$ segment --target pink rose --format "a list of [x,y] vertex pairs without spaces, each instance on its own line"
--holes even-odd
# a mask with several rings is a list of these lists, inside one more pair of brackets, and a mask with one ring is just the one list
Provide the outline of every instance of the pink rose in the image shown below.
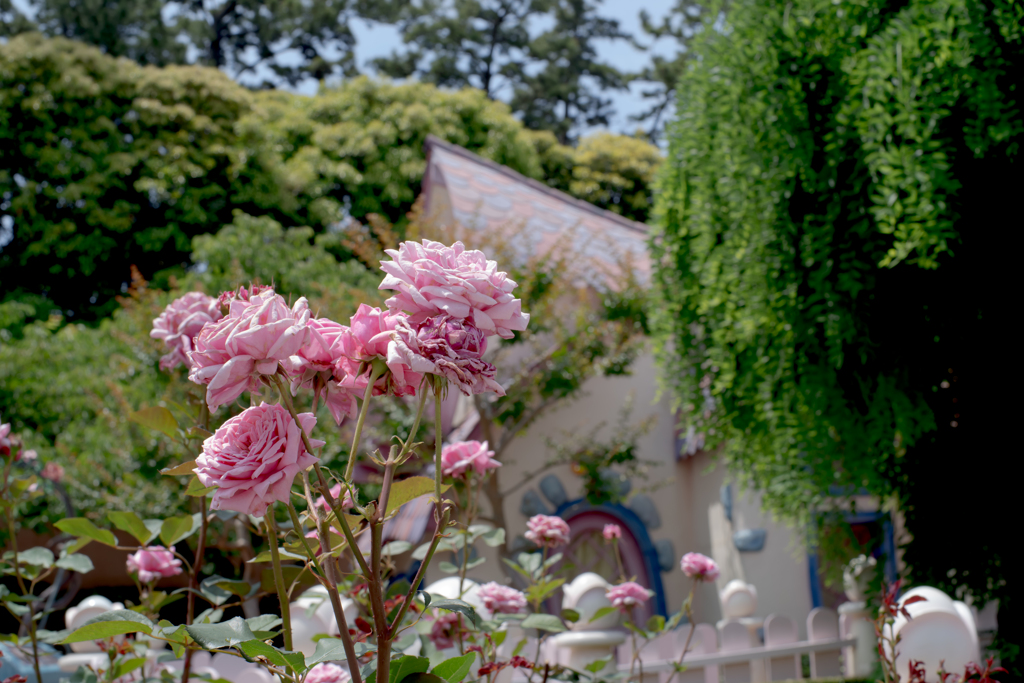
[[58,484],[63,479],[65,472],[63,467],[55,463],[49,462],[44,467],[41,473],[42,477]]
[[681,570],[689,577],[698,580],[710,582],[718,578],[720,571],[718,565],[710,558],[700,553],[690,552],[683,556],[681,560]]
[[[344,497],[341,503],[341,508],[346,509],[354,508],[354,503],[349,492],[346,487],[344,493]],[[343,487],[340,482],[329,489],[331,495],[336,501],[341,497]],[[330,509],[328,502],[324,496],[320,496],[316,501],[316,505],[328,510]]]
[[138,578],[141,583],[148,584],[161,578],[174,576],[182,574],[181,561],[174,556],[173,552],[160,545],[144,547],[127,557],[127,572],[132,573],[138,572]]
[[478,475],[483,476],[488,470],[499,468],[502,464],[494,459],[494,451],[489,450],[488,442],[470,441],[463,441],[444,446],[442,452],[442,471],[445,476],[459,477],[471,470],[475,470]]
[[[211,510],[230,510],[262,517],[271,503],[278,501],[287,503],[294,477],[318,461],[316,457],[306,451],[298,426],[285,408],[277,404],[264,404],[252,407],[223,423],[219,429],[203,442],[203,454],[197,458],[195,472],[203,486],[216,486],[211,503]],[[309,434],[317,420],[310,412],[298,415],[301,426]],[[313,448],[325,445],[323,441],[309,439]]]
[[568,544],[570,539],[570,530],[568,524],[561,518],[556,516],[536,515],[528,520],[527,524],[528,530],[524,536],[538,546],[555,547]]
[[505,395],[504,389],[495,379],[496,367],[482,360],[486,345],[486,340],[482,332],[469,323],[442,316],[436,316],[426,320],[416,328],[404,320],[399,320],[388,348],[388,362],[391,367],[397,365],[406,366],[415,373],[438,375],[452,382],[466,395],[493,392],[501,396]]
[[18,459],[26,461],[35,461],[38,457],[37,451],[33,449],[23,451],[19,451]]
[[370,364],[376,359],[384,360],[389,371],[378,379],[373,390],[374,395],[414,396],[423,376],[411,370],[407,365],[393,362],[388,357],[388,348],[398,321],[408,319],[404,313],[391,313],[362,303],[350,320],[349,334],[343,341],[342,352],[335,365],[335,379],[361,396],[365,391],[371,372]]
[[606,524],[603,529],[602,533],[605,540],[610,541],[620,539],[622,534],[621,528],[615,524]]
[[12,441],[9,437],[11,430],[11,423],[6,423],[4,424],[0,424],[0,455],[5,456],[9,456],[11,452]]
[[652,593],[647,589],[637,583],[630,581],[618,585],[611,588],[606,592],[606,596],[611,602],[613,607],[621,610],[625,610],[635,605],[642,604],[647,601]]
[[511,339],[514,331],[525,330],[530,316],[521,312],[521,301],[511,294],[517,285],[479,250],[467,251],[460,241],[450,247],[426,239],[422,243],[407,241],[400,244],[397,250],[385,250],[393,261],[383,261],[380,268],[387,274],[378,289],[396,290],[396,294],[386,301],[392,311],[406,311],[415,325],[439,314],[468,321],[487,334],[495,334]]
[[281,363],[287,363],[306,343],[309,333],[307,325],[310,316],[306,299],[301,297],[290,309],[281,296],[268,289],[244,301],[240,299],[231,301],[228,314],[217,322],[209,323],[202,328],[189,355],[191,366],[189,379],[196,383],[209,385],[207,391],[207,404],[213,409],[233,401],[244,392],[258,390],[262,376],[275,374]]
[[455,613],[445,611],[435,610],[435,618],[429,636],[430,640],[438,650],[443,650],[454,646],[459,627],[459,615]]
[[308,326],[309,335],[307,341],[285,365],[291,379],[291,389],[293,397],[301,386],[311,389],[318,400],[324,400],[336,423],[340,425],[345,417],[355,418],[358,413],[358,392],[336,381],[334,375],[335,364],[342,356],[346,347],[351,345],[348,341],[350,335],[348,327],[325,318],[309,319]]
[[222,316],[217,300],[201,292],[190,292],[171,302],[153,322],[153,328],[149,335],[153,338],[163,340],[170,351],[160,359],[160,369],[169,371],[182,364],[189,365],[188,355],[193,347],[193,340],[206,324],[219,320]]
[[305,683],[348,683],[352,678],[346,670],[334,664],[328,663],[319,663],[308,672],[305,679]]
[[269,290],[273,292],[273,287],[269,285],[262,285],[250,283],[250,287],[241,286],[236,290],[230,290],[222,292],[219,296],[217,300],[218,307],[224,310],[228,309],[233,301],[239,301],[248,302],[251,297]]
[[478,597],[482,600],[484,607],[494,613],[514,614],[522,612],[526,606],[526,599],[524,594],[516,589],[493,582],[489,582],[481,586],[478,591]]

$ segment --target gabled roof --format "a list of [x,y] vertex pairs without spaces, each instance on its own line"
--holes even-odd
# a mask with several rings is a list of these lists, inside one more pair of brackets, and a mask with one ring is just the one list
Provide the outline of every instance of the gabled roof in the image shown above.
[[522,224],[534,241],[532,248],[536,253],[569,233],[574,248],[580,253],[613,264],[618,256],[630,251],[634,266],[645,279],[649,278],[650,264],[647,252],[647,226],[575,198],[497,163],[433,136],[426,139],[427,168],[423,183],[426,215],[446,223],[456,223],[467,228],[486,230],[496,230]]

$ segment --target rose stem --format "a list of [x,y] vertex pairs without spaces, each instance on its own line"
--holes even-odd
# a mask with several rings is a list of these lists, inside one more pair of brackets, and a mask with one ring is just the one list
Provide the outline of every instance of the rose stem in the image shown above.
[[284,646],[287,651],[292,651],[292,637],[290,611],[290,602],[284,586],[284,579],[277,542],[278,542],[277,529],[274,519],[274,510],[272,504],[264,514],[264,521],[267,529],[271,552],[274,578],[282,613]]

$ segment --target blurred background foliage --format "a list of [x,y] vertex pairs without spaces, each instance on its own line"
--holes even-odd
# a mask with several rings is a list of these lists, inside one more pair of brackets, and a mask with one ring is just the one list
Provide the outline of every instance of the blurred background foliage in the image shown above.
[[766,509],[817,539],[814,529],[835,529],[859,493],[873,494],[904,517],[907,534],[899,540],[911,579],[981,603],[998,597],[1003,664],[1016,662],[1024,605],[1004,525],[1016,516],[1011,500],[996,493],[994,479],[1018,449],[1012,435],[1013,405],[1000,376],[1012,330],[1014,253],[1004,242],[1016,220],[1024,131],[1020,95],[1024,63],[1024,4],[1010,0],[785,0],[732,0],[712,7],[707,21],[724,21],[725,30],[703,30],[690,45],[698,55],[680,80],[677,118],[668,127],[669,152],[659,180],[658,227],[652,243],[662,304],[653,308],[667,383],[685,419],[713,446],[723,444],[726,461],[745,484],[763,492]]

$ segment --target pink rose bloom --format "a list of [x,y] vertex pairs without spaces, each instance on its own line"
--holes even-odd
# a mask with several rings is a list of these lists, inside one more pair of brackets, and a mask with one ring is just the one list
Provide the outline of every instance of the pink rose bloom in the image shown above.
[[711,582],[718,578],[720,571],[718,565],[710,558],[700,553],[690,552],[683,556],[681,560],[681,569],[688,577],[703,581]]
[[450,247],[425,239],[422,243],[407,241],[400,244],[397,250],[385,250],[393,261],[383,261],[380,268],[387,274],[378,289],[396,290],[396,294],[386,301],[392,311],[406,311],[415,325],[441,313],[459,320],[466,320],[489,335],[496,334],[506,339],[513,337],[513,331],[525,330],[530,316],[521,312],[521,301],[511,294],[517,285],[479,250],[467,251],[460,241]]
[[58,483],[63,479],[65,472],[63,467],[53,462],[49,462],[44,467],[41,473],[41,477]]
[[568,544],[570,539],[570,530],[568,525],[561,517],[544,515],[535,515],[528,520],[527,524],[528,530],[524,536],[538,546],[555,547]]
[[[340,506],[344,509],[348,509],[354,507],[354,503],[347,488],[345,488],[344,496]],[[343,487],[340,482],[329,489],[331,496],[336,500],[341,497]],[[330,509],[328,502],[324,496],[320,496],[316,501],[316,505],[328,510]]]
[[348,683],[352,678],[346,670],[334,664],[328,663],[319,663],[308,672],[305,679],[305,683]]
[[621,528],[615,524],[606,524],[603,529],[602,533],[605,540],[610,541],[614,539],[620,539],[622,534]]
[[635,582],[629,581],[610,588],[606,593],[606,597],[611,601],[613,607],[624,610],[636,605],[642,604],[648,600],[651,594],[649,590],[640,585]]
[[526,606],[526,599],[524,594],[516,589],[493,582],[489,582],[481,586],[478,591],[478,597],[482,600],[484,607],[494,613],[514,614],[522,612]]
[[231,302],[228,314],[218,321],[205,325],[195,340],[194,348],[189,355],[191,366],[189,379],[198,384],[207,384],[207,402],[211,410],[233,401],[244,392],[258,389],[262,376],[275,374],[281,363],[289,363],[289,358],[297,354],[307,341],[309,333],[307,325],[310,315],[306,298],[300,298],[290,309],[281,296],[268,289],[244,301],[239,299]]
[[149,336],[155,339],[162,339],[170,351],[160,359],[160,369],[169,371],[182,364],[189,365],[188,355],[193,347],[193,340],[206,324],[219,320],[222,316],[217,300],[201,292],[190,292],[171,302],[153,322],[153,328]]
[[443,650],[454,646],[459,626],[459,615],[455,613],[437,610],[435,610],[435,618],[429,636],[430,640],[438,650]]
[[148,584],[161,578],[174,576],[182,574],[181,561],[174,556],[173,552],[160,545],[144,547],[127,557],[127,572],[132,573],[138,572],[138,578],[141,583]]
[[502,464],[494,459],[495,453],[489,449],[488,442],[470,441],[463,441],[444,446],[442,452],[442,473],[447,476],[459,477],[471,470],[475,470],[478,475],[483,476],[488,470],[499,468]]
[[236,290],[230,290],[222,292],[219,296],[217,300],[218,307],[223,310],[227,310],[233,301],[239,301],[248,302],[251,297],[269,290],[273,290],[273,286],[254,284],[250,283],[250,287],[241,286]]
[[11,426],[9,422],[5,424],[0,424],[0,455],[7,456],[11,454],[11,440],[8,438],[11,431]]
[[286,364],[286,369],[291,376],[291,395],[296,395],[299,388],[303,386],[312,390],[318,401],[323,399],[336,422],[339,426],[345,417],[355,418],[358,413],[358,393],[336,381],[334,375],[335,364],[343,354],[349,334],[348,327],[325,318],[308,320],[309,339]]
[[426,320],[415,329],[411,324],[403,320],[398,321],[393,339],[388,348],[388,366],[403,365],[417,373],[438,375],[452,382],[465,395],[493,392],[501,396],[505,395],[504,389],[495,379],[496,367],[482,360],[486,347],[486,339],[482,332],[468,323],[443,316],[436,316]]
[[341,384],[362,396],[365,391],[371,372],[370,364],[377,358],[386,363],[389,371],[377,380],[373,391],[374,395],[414,396],[423,376],[413,371],[406,365],[389,360],[388,351],[398,320],[407,320],[405,313],[391,313],[362,303],[350,320],[349,333],[342,343],[341,355],[335,365],[335,377]]
[[[252,407],[227,421],[203,443],[203,454],[197,458],[195,472],[203,486],[216,486],[211,503],[211,510],[229,510],[262,517],[271,503],[280,501],[287,503],[294,478],[300,472],[312,466],[318,459],[306,451],[298,426],[285,408],[277,404],[264,404]],[[316,423],[316,418],[310,412],[298,415],[302,427],[308,435]],[[313,448],[325,445],[323,441],[309,439]]]

